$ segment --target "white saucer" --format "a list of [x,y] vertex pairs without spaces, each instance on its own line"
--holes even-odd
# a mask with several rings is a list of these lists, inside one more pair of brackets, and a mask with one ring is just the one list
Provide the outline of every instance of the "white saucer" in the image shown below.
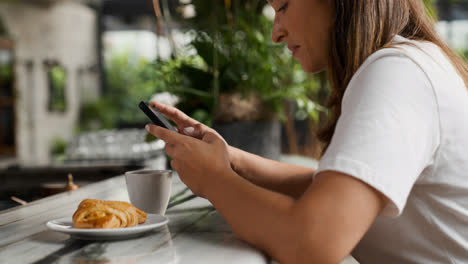
[[46,226],[51,230],[71,235],[75,238],[89,240],[112,240],[125,239],[139,236],[146,232],[148,232],[159,227],[163,226],[168,223],[168,218],[164,216],[156,214],[147,214],[147,218],[145,223],[132,227],[123,228],[105,229],[85,229],[73,228],[72,218],[70,217],[61,218],[52,220],[47,222]]

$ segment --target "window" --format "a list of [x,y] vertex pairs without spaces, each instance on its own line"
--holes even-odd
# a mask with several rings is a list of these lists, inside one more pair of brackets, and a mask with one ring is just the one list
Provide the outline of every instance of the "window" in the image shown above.
[[54,112],[65,112],[66,110],[65,90],[67,74],[64,68],[56,63],[48,63],[48,72],[49,94],[48,107],[49,111]]
[[13,42],[7,39],[0,37],[0,128],[0,155],[11,155],[15,153],[15,143],[14,102],[14,84],[13,47]]

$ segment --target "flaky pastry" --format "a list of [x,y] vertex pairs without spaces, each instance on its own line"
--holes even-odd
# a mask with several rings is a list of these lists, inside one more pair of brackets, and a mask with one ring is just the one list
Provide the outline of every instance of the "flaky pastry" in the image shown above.
[[119,228],[135,226],[145,222],[147,216],[145,212],[126,202],[118,201],[107,201],[91,199],[84,199],[79,205],[73,216],[73,224],[75,228]]

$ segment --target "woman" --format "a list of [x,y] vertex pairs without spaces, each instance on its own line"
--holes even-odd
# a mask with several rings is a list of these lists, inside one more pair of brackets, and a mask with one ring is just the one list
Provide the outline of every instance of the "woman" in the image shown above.
[[446,47],[436,34],[420,0],[269,0],[276,13],[272,37],[275,42],[286,42],[305,71],[314,73],[327,69],[331,86],[329,126],[321,135],[327,147],[316,171],[309,169],[268,160],[231,147],[213,130],[188,117],[177,109],[154,103],[159,110],[177,123],[181,134],[153,126],[146,126],[149,131],[166,142],[166,153],[173,158],[171,165],[193,192],[208,199],[225,218],[237,236],[266,252],[281,263],[338,263],[350,253],[361,263],[468,263],[468,90],[468,69],[461,59]]

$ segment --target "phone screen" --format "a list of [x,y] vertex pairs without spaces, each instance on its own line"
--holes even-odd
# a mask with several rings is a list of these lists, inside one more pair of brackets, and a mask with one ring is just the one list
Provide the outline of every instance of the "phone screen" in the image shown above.
[[165,128],[173,131],[178,132],[163,115],[155,108],[153,106],[142,101],[139,105],[140,109],[147,115],[154,124]]

